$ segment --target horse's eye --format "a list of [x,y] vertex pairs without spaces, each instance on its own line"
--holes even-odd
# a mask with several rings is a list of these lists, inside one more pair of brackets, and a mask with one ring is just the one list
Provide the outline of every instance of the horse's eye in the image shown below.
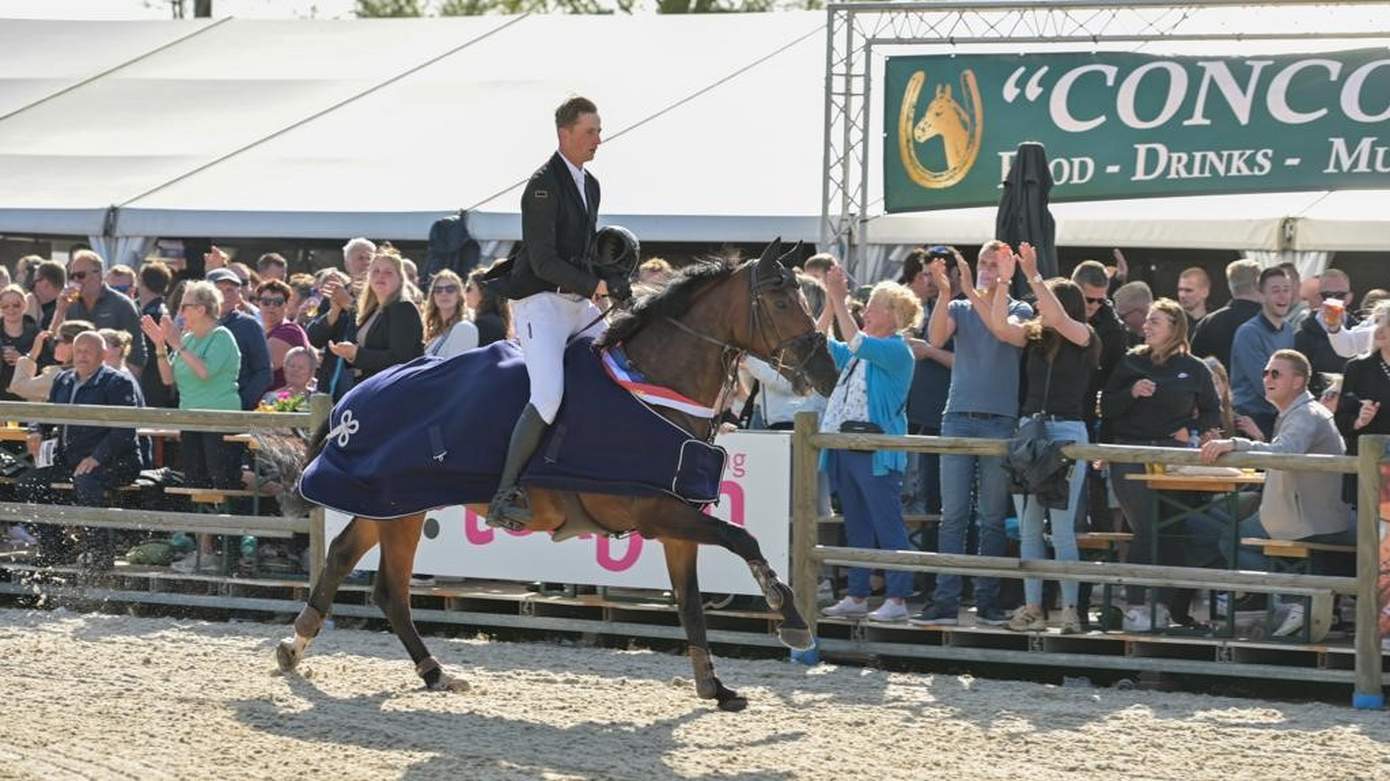
[[775,302],[776,308],[780,310],[784,310],[788,308],[788,304],[785,299],[780,299]]

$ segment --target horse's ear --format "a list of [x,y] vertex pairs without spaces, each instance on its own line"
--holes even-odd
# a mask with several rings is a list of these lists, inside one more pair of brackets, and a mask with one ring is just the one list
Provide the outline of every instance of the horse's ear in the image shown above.
[[787,252],[782,254],[779,258],[779,262],[785,267],[790,268],[795,268],[796,260],[800,257],[803,241],[799,241]]
[[781,253],[781,238],[777,237],[766,246],[759,259],[760,265],[766,262],[776,262]]

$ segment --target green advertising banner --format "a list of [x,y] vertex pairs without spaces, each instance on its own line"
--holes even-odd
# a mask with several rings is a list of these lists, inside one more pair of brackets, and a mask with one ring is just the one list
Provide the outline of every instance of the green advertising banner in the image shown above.
[[1161,57],[1122,53],[890,57],[886,61],[884,179],[886,210],[898,212],[996,204],[1018,143],[1040,141],[1047,151],[1054,180],[1053,200],[1084,200],[1246,192],[1390,187],[1390,52],[1383,48],[1308,54],[1241,57]]

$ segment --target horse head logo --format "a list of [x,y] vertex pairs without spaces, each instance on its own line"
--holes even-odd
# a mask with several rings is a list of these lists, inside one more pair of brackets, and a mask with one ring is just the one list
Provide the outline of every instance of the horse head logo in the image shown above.
[[[918,71],[909,79],[901,106],[898,133],[899,151],[904,168],[912,180],[924,188],[933,189],[947,188],[960,182],[970,171],[979,154],[983,129],[983,107],[976,79],[972,69],[961,74],[961,99],[965,105],[953,97],[951,84],[938,84],[921,117],[917,120],[917,105],[926,80],[925,71]],[[946,166],[944,170],[932,170],[919,161],[915,144],[924,144],[937,137],[941,138]]]

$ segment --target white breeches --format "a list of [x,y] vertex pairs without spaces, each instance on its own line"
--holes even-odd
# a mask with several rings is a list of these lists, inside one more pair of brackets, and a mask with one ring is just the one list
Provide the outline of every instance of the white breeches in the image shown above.
[[597,337],[606,330],[607,324],[592,301],[570,294],[543,292],[512,302],[512,311],[515,330],[523,350],[530,383],[530,401],[547,423],[553,423],[563,398],[564,388],[563,358],[566,345],[571,337],[581,334]]

